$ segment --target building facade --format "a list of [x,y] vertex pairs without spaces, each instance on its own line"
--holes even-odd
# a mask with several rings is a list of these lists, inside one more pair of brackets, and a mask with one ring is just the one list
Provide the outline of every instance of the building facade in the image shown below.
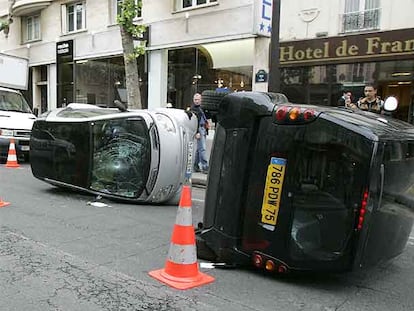
[[[183,108],[191,104],[192,93],[205,89],[218,87],[245,90],[253,90],[252,74],[256,65],[263,69],[267,64],[271,7],[268,2],[247,0],[238,1],[226,0],[144,0],[141,15],[136,17],[136,22],[148,25],[147,54],[138,60],[139,65],[144,106],[155,107],[171,102],[174,106]],[[123,68],[122,48],[119,27],[116,22],[120,0],[87,0],[79,1],[57,0],[53,1],[27,0],[6,1],[0,0],[0,18],[6,19],[11,13],[13,20],[7,33],[0,33],[0,52],[28,58],[30,65],[30,88],[28,95],[34,107],[42,111],[64,105],[70,102],[90,103],[109,107],[115,99],[125,100],[125,76]],[[267,22],[266,28],[260,29],[257,25],[262,20]]]
[[[399,97],[401,105],[397,117],[412,122],[414,59],[413,24],[410,13],[414,6],[412,0],[399,0],[398,4],[391,0],[299,0],[295,1],[281,1],[280,35],[281,90],[293,102],[335,105],[343,90],[352,90],[355,101],[362,93],[364,84],[373,82],[379,84],[379,94],[384,97],[391,94]],[[256,90],[266,91],[269,66],[272,0],[143,0],[142,10],[135,22],[148,25],[147,54],[138,60],[141,80],[140,85],[144,107],[159,107],[169,102],[180,109],[191,105],[192,93],[210,89],[228,89],[232,91]],[[0,33],[0,52],[27,57],[30,64],[30,88],[28,95],[35,107],[43,111],[75,101],[110,107],[115,99],[125,100],[125,80],[120,33],[116,20],[120,0],[85,0],[81,1],[55,0],[0,0],[0,20],[12,13],[13,19],[7,35]]]
[[[414,23],[410,17],[410,11],[414,6],[413,1],[403,0],[398,2],[379,0],[343,0],[339,1],[309,1],[305,6],[304,1],[296,1],[287,7],[283,7],[280,50],[281,77],[281,89],[292,101],[317,104],[335,105],[344,91],[352,91],[354,103],[363,95],[364,84],[371,83],[378,87],[378,94],[383,98],[392,95],[399,99],[399,105],[395,117],[413,123],[414,87]],[[289,18],[292,22],[289,26],[283,22],[283,18]]]

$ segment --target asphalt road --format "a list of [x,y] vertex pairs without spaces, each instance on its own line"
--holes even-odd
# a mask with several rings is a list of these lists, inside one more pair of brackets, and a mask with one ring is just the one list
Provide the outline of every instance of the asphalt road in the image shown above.
[[[148,276],[148,271],[164,267],[177,210],[177,206],[150,206],[125,204],[103,200],[108,206],[98,207],[89,204],[96,199],[92,196],[60,190],[33,178],[28,164],[24,164],[18,169],[0,167],[0,197],[11,204],[0,209],[0,310],[219,310],[257,311],[272,310],[321,310],[325,311],[372,310],[414,310],[414,232],[411,237],[404,253],[394,260],[369,271],[338,275],[308,275],[292,277],[275,277],[248,270],[199,269],[215,277],[215,282],[198,288],[182,291],[171,289]],[[202,219],[204,188],[193,188],[193,224]]]

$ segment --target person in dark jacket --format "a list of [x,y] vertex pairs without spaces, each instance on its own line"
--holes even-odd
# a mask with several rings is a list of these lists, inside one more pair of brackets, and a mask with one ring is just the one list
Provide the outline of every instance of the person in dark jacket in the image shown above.
[[364,88],[364,93],[365,97],[360,98],[357,103],[358,108],[362,110],[378,113],[382,113],[383,111],[383,107],[384,101],[378,96],[377,95],[377,88],[375,85],[371,84],[367,84]]
[[195,93],[193,97],[193,103],[191,107],[191,111],[192,111],[197,115],[198,121],[198,129],[196,135],[197,142],[197,146],[195,154],[194,167],[194,171],[199,172],[208,173],[208,161],[206,153],[206,139],[208,127],[208,121],[204,112],[201,107],[202,95],[199,93]]

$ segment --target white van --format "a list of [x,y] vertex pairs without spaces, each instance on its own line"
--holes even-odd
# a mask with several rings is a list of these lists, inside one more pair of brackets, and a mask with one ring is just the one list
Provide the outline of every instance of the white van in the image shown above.
[[19,158],[23,157],[28,159],[29,151],[29,142],[33,123],[36,118],[27,102],[19,90],[27,90],[28,78],[28,60],[23,58],[0,53],[0,157],[5,158],[7,157],[11,138],[14,138],[15,145],[17,154]]

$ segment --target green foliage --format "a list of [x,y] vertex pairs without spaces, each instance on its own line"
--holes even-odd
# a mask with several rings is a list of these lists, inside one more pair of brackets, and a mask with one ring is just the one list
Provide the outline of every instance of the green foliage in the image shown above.
[[10,21],[4,20],[0,20],[0,31],[2,31],[8,28],[10,23],[8,22]]
[[[145,54],[145,45],[138,45],[140,46],[135,46],[134,49],[133,53],[129,54],[127,57],[127,61],[129,62],[133,61],[138,57],[144,54]],[[145,43],[145,41],[142,42]]]
[[[124,0],[121,4],[121,13],[117,17],[117,21],[120,26],[128,33],[134,38],[142,38],[143,34],[146,29],[146,25],[136,25],[134,22],[135,17],[141,12],[142,4],[142,0]],[[138,46],[134,47],[134,52],[128,56],[128,59],[134,59],[145,53],[145,41],[140,41],[143,43]]]

